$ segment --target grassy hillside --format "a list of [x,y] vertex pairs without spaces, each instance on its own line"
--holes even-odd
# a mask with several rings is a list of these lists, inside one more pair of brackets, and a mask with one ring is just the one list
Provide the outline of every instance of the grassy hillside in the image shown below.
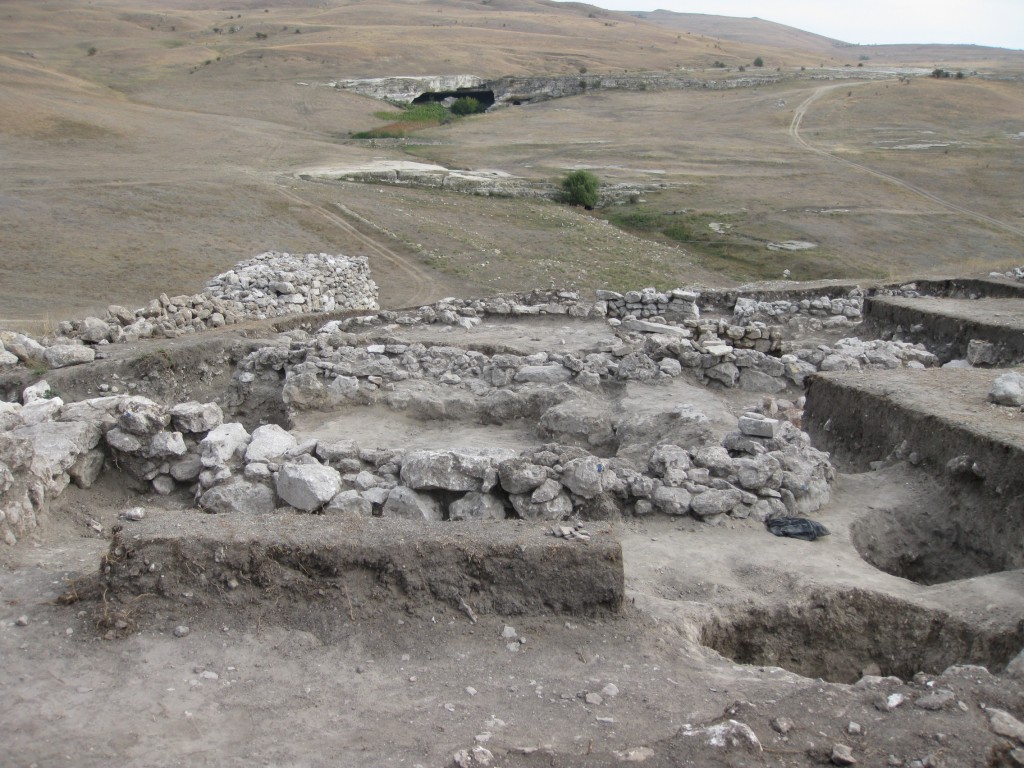
[[[832,82],[808,79],[830,41],[766,22],[655,14],[642,18],[585,5],[526,0],[308,3],[104,2],[11,0],[0,9],[0,196],[0,325],[39,325],[120,303],[138,305],[157,294],[199,290],[206,278],[263,249],[367,253],[390,305],[458,292],[483,292],[561,283],[581,287],[718,282],[779,275],[788,267],[795,277],[887,275],[990,267],[1020,257],[1019,197],[1022,85],[1013,81]],[[602,92],[476,116],[416,134],[416,145],[384,146],[350,140],[351,134],[377,124],[382,103],[323,85],[342,77],[466,72],[483,76],[685,70],[691,77],[720,77],[715,61],[734,69],[758,56],[788,79],[777,87],[728,91]],[[626,207],[587,213],[558,206],[415,190],[300,181],[296,170],[319,165],[357,165],[376,158],[430,159],[458,167],[496,168],[537,181],[556,182],[569,168],[591,168],[609,183],[645,184],[651,190]],[[813,241],[816,249],[793,253],[768,250],[767,243],[785,240]],[[1011,61],[1011,53],[955,49],[949,57],[982,54]],[[878,57],[913,57],[901,47]]]

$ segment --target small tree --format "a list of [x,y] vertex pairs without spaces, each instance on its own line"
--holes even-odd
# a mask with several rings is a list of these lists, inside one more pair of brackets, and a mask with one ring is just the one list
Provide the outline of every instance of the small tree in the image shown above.
[[590,210],[598,204],[600,181],[596,175],[586,170],[577,170],[569,173],[562,181],[563,201],[571,205],[578,205]]
[[764,62],[762,57],[758,56],[753,62],[753,66],[759,68],[764,66]]

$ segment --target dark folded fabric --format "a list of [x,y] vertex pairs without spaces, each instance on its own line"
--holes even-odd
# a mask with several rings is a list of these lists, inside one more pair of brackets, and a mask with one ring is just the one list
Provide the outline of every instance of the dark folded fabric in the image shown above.
[[820,537],[830,535],[829,529],[816,521],[804,518],[792,517],[780,517],[768,520],[767,525],[770,532],[775,535],[795,538],[812,541]]

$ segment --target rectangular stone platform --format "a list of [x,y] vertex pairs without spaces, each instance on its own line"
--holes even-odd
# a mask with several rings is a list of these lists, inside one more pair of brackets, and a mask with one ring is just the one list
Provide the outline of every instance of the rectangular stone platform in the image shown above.
[[877,296],[866,298],[864,306],[864,322],[866,331],[885,338],[900,329],[900,339],[923,343],[943,361],[966,358],[968,343],[974,339],[994,344],[996,356],[994,365],[1012,365],[1024,361],[1024,299],[1001,298],[961,299],[920,297],[916,298],[886,297]]
[[298,625],[365,618],[385,610],[442,610],[504,615],[553,613],[577,615],[609,614],[620,610],[625,595],[621,545],[608,528],[591,527],[591,541],[568,541],[552,536],[546,526],[519,521],[434,523],[376,518],[346,518],[283,513],[264,515],[209,515],[193,510],[178,512],[151,510],[145,521],[124,523],[104,560],[102,582],[108,597],[125,604],[141,594],[176,603],[181,611],[197,613],[213,604],[246,610],[269,605]]

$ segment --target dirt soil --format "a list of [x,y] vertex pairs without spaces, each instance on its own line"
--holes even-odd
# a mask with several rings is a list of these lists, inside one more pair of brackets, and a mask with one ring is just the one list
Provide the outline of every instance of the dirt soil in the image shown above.
[[[428,601],[365,614],[357,603],[353,619],[321,635],[283,623],[277,605],[263,605],[259,621],[242,622],[238,611],[216,602],[203,612],[137,600],[136,627],[124,640],[105,640],[95,604],[57,605],[57,598],[82,575],[95,571],[118,511],[134,501],[114,482],[87,497],[69,491],[43,537],[0,570],[0,651],[5,660],[0,677],[6,704],[0,716],[9,765],[339,765],[451,765],[454,752],[483,743],[503,766],[620,764],[615,753],[647,747],[648,765],[822,765],[838,742],[851,746],[861,765],[894,765],[929,759],[937,766],[996,766],[1011,744],[990,732],[982,705],[1022,713],[1024,696],[1020,683],[971,667],[937,675],[956,659],[939,645],[936,658],[927,661],[902,629],[908,607],[984,627],[1024,616],[1024,577],[1019,571],[928,588],[883,574],[865,564],[850,544],[847,525],[868,510],[929,500],[927,482],[899,466],[881,473],[840,476],[835,499],[823,517],[833,536],[813,543],[771,537],[760,524],[737,520],[720,527],[664,519],[616,524],[608,533],[622,540],[628,603],[620,616],[591,619],[567,615],[479,616],[476,625],[456,609]],[[813,614],[797,635],[777,636],[755,626],[743,630],[747,641],[762,648],[755,666],[739,665],[700,644],[702,629],[757,610],[786,610],[812,597],[820,610],[841,609],[848,591],[889,597],[868,602],[858,634],[824,632]],[[852,686],[794,674],[778,667],[825,648],[851,668],[885,671],[892,658],[920,662],[929,673],[903,683],[892,679]],[[682,735],[729,719],[744,722],[763,747],[712,748],[708,734]],[[955,694],[935,711],[913,704],[942,688]],[[888,712],[879,700],[901,693],[907,702]],[[507,624],[514,628],[518,643],[501,636]],[[102,536],[85,527],[88,519],[103,525]],[[184,623],[191,631],[179,639],[172,631]]]
[[[896,509],[941,510],[943,499],[927,475],[901,463],[878,472],[839,474],[831,504],[819,516],[832,535],[812,543],[774,537],[754,521],[728,520],[718,526],[668,518],[600,523],[597,535],[621,543],[626,602],[620,614],[593,616],[535,611],[508,616],[480,609],[475,625],[459,608],[425,594],[369,603],[357,592],[331,622],[311,620],[294,601],[266,599],[239,607],[227,599],[192,600],[187,587],[178,602],[142,596],[125,603],[92,599],[61,605],[96,573],[116,524],[127,538],[138,534],[118,513],[142,502],[153,516],[194,515],[186,498],[168,502],[132,494],[111,474],[87,493],[70,488],[60,497],[37,538],[8,553],[0,572],[0,689],[7,702],[0,715],[10,765],[287,765],[451,765],[456,751],[485,745],[499,766],[603,766],[641,758],[652,766],[828,765],[835,744],[849,745],[860,765],[1009,766],[1011,741],[993,734],[984,704],[1024,717],[1024,693],[1019,680],[971,667],[943,673],[951,664],[981,664],[998,674],[1024,645],[1024,572],[1017,570],[927,586],[883,573],[862,560],[850,534],[855,522]],[[381,409],[353,409],[336,423],[311,418],[305,428],[371,445],[393,444],[407,434],[406,416]],[[721,430],[751,395],[678,387],[663,391],[670,402],[694,404]],[[457,342],[519,349],[559,338],[558,321],[530,334],[500,325]],[[472,424],[450,421],[411,434],[410,444],[477,444],[487,437]],[[749,727],[761,747],[750,746],[740,725],[722,748],[709,743],[732,719]],[[538,438],[525,426],[508,440],[510,445],[536,444]],[[585,325],[573,343],[584,348],[602,337]],[[852,682],[866,672],[902,678]]]

